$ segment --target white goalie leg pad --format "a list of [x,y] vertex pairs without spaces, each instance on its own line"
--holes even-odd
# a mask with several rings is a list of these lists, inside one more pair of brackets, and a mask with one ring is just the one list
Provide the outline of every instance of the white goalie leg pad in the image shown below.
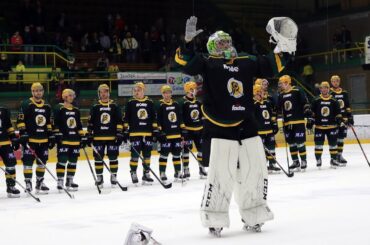
[[214,227],[218,228],[223,227],[229,227],[229,206],[236,178],[236,174],[238,155],[238,143],[237,141],[222,139],[212,139],[211,144],[210,161],[208,175],[204,191],[201,207],[201,220],[204,227]]
[[239,164],[240,166],[237,173],[238,179],[235,190],[235,199],[239,206],[240,213],[246,225],[252,226],[263,223],[266,221],[273,219],[273,214],[266,203],[268,183],[268,175],[265,160],[265,153],[261,138],[257,136],[249,139],[242,140],[242,146],[239,147],[240,150],[239,155]]

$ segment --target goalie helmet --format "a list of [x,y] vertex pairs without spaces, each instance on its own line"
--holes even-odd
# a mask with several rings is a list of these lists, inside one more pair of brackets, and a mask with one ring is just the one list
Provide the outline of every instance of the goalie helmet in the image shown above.
[[207,49],[209,54],[213,56],[222,57],[226,59],[231,59],[237,57],[237,52],[235,48],[234,48],[232,44],[232,40],[231,36],[227,33],[223,31],[217,31],[210,36],[207,42]]
[[287,52],[291,54],[296,51],[297,41],[296,43],[297,38],[298,28],[295,22],[291,18],[287,17],[275,17],[270,19],[266,27],[266,31],[270,34],[270,42],[276,44],[274,51],[274,53]]

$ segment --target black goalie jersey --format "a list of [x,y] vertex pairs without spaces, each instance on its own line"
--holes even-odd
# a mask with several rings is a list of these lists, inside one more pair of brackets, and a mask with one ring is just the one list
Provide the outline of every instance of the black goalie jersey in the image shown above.
[[195,99],[191,99],[185,96],[184,96],[180,103],[181,104],[183,121],[185,126],[185,129],[191,131],[198,131],[203,129],[202,115],[201,108],[201,102]]
[[284,126],[288,125],[293,124],[305,123],[304,116],[304,108],[309,105],[308,104],[308,100],[304,92],[300,89],[296,87],[292,87],[289,91],[283,92],[279,94],[278,103],[278,109],[282,112],[284,121]]
[[137,99],[133,98],[128,102],[125,108],[124,123],[124,127],[129,130],[129,136],[133,137],[134,136],[152,136],[153,130],[157,128],[156,118],[153,101],[146,97],[142,99]]
[[258,125],[257,126],[259,135],[260,134],[268,134],[273,133],[273,129],[272,126],[275,121],[276,123],[276,113],[272,102],[265,99],[261,101],[255,100],[254,104],[255,108],[255,117],[257,121]]
[[49,135],[51,135],[52,131],[51,116],[51,108],[49,104],[46,104],[43,99],[38,103],[33,100],[33,97],[22,102],[19,114],[18,113],[17,127],[22,135],[26,133],[29,135],[29,142],[34,143],[47,143]]
[[343,117],[346,118],[350,117],[352,112],[350,106],[349,101],[348,92],[342,89],[336,90],[332,89],[331,92],[332,97],[338,101],[340,107],[340,111]]
[[167,139],[170,139],[181,138],[181,129],[185,127],[183,123],[180,107],[178,103],[174,101],[172,101],[168,103],[164,102],[164,100],[160,100],[160,104],[158,109],[157,110],[157,118],[158,128],[161,132],[165,133]]
[[62,133],[62,144],[67,145],[79,145],[81,137],[83,134],[82,126],[80,116],[80,110],[73,106],[69,108],[66,107],[62,104],[58,104],[54,109],[54,133]]
[[313,115],[315,122],[315,128],[322,129],[328,129],[335,128],[339,125],[337,125],[338,117],[342,117],[338,101],[336,100],[331,96],[327,98],[325,98],[320,95],[320,96],[316,97],[314,101],[312,103],[311,110],[312,108]]
[[90,113],[88,125],[88,132],[93,135],[93,139],[97,141],[111,140],[115,140],[117,131],[121,131],[122,133],[123,127],[122,114],[119,106],[111,100],[107,103],[105,103],[100,100],[91,108]]

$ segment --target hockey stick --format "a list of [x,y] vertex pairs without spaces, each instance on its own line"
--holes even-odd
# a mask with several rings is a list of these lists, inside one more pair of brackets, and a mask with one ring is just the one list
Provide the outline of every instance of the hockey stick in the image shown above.
[[292,177],[294,176],[294,172],[289,172],[289,168],[288,171],[288,173],[277,160],[275,156],[265,147],[267,146],[264,146],[265,152],[267,152],[269,156],[270,156],[274,159],[277,164],[281,169],[287,177]]
[[[17,178],[12,178],[20,187],[34,199],[38,202],[41,202],[39,198],[35,196],[24,187],[20,182],[15,179]],[[9,173],[4,168],[0,166],[0,168],[4,173],[9,175]]]
[[348,126],[352,129],[352,130],[358,143],[365,158],[367,162],[367,163],[369,166],[370,168],[370,163],[367,157],[360,141],[358,137],[356,132],[355,131],[354,127],[351,125]]
[[[149,167],[151,166],[145,166],[147,165],[143,164],[143,166],[145,170],[149,170],[161,185],[166,189],[168,189],[172,187],[172,183],[168,183],[168,184],[163,183],[153,170]],[[131,145],[131,149],[135,150],[134,151],[139,157],[142,161],[144,163],[144,159],[141,155],[135,148],[135,147]]]
[[[101,160],[106,168],[109,172],[112,177],[113,174],[111,171],[111,170],[104,160],[103,158],[99,153],[93,145],[92,148],[93,150],[96,154]],[[117,181],[118,186],[119,186],[122,191],[127,191],[128,189],[128,187],[127,186],[123,186]]]
[[82,148],[84,152],[86,158],[91,172],[95,182],[95,184],[97,188],[99,194],[101,194],[101,191],[99,187],[96,183],[97,183],[97,180],[93,170],[92,166],[90,162],[90,160],[86,151],[85,147]]
[[[56,182],[58,182],[58,180],[50,170],[37,155],[35,151],[30,147],[28,145],[27,149],[31,151],[31,152],[34,156],[41,166],[43,166]],[[63,185],[62,188],[68,196],[72,199],[74,199],[74,195],[69,192]]]
[[181,176],[182,174],[181,179],[182,187],[184,186],[185,182],[186,182],[184,177],[185,173],[184,163],[182,157],[182,156],[184,153],[184,146],[186,145],[182,144],[182,148],[181,157],[180,156],[181,160],[182,165],[181,163],[182,170],[181,172]]

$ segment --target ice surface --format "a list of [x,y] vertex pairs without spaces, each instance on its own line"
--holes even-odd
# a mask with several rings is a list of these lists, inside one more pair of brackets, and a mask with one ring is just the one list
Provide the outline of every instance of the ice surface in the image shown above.
[[[58,193],[53,179],[46,172],[46,184],[52,189],[48,195],[39,195],[42,202],[38,203],[23,193],[21,199],[10,199],[6,198],[4,174],[0,178],[0,231],[1,237],[0,244],[49,244],[55,245],[88,244],[123,244],[127,232],[133,221],[153,229],[153,236],[163,244],[270,244],[307,244],[311,245],[324,244],[370,244],[370,169],[357,145],[346,145],[344,155],[349,162],[346,168],[329,169],[328,148],[324,148],[323,165],[322,170],[316,169],[312,147],[308,147],[308,170],[304,173],[296,173],[295,177],[288,178],[282,174],[270,175],[269,182],[269,204],[275,215],[275,219],[262,227],[262,233],[251,233],[242,230],[242,226],[235,202],[230,207],[231,227],[223,230],[221,239],[210,237],[206,229],[201,226],[199,212],[204,180],[198,180],[198,170],[196,162],[192,159],[191,166],[192,179],[185,185],[174,183],[172,189],[166,190],[159,185],[132,187],[130,183],[128,158],[120,159],[119,182],[129,185],[129,192],[123,192],[118,188],[111,190],[107,171],[105,171],[105,193],[100,195],[96,191],[88,165],[83,161],[79,163],[75,180],[81,187],[75,194],[75,199],[71,200],[65,193]],[[278,148],[277,153],[279,162],[286,167],[285,148]],[[23,183],[22,166],[17,166],[18,179]],[[168,175],[172,181],[173,173],[173,165],[168,164]],[[158,167],[158,158],[154,157],[152,166],[157,173]],[[370,145],[364,145],[365,150],[370,153]],[[55,172],[55,164],[49,164],[50,168]],[[138,172],[141,179],[141,168]]]

